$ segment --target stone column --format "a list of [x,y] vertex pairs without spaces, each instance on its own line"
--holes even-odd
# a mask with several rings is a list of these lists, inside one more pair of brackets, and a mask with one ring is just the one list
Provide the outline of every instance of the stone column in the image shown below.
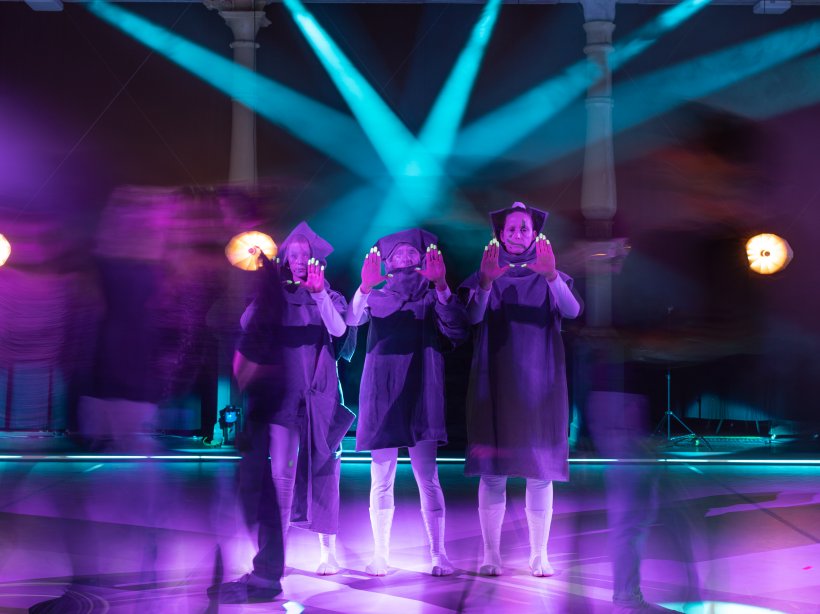
[[[595,253],[610,254],[609,241],[612,237],[612,222],[617,206],[613,146],[611,69],[609,63],[609,55],[612,50],[612,34],[614,30],[615,0],[582,0],[586,22],[584,26],[587,37],[587,45],[583,48],[588,60],[591,82],[588,88],[586,101],[587,119],[587,131],[582,183],[581,208],[586,221],[586,233],[589,240],[599,244]],[[587,260],[586,322],[589,327],[606,328],[612,324],[612,282],[609,258],[594,257]]]
[[[255,39],[260,28],[270,24],[264,13],[264,9],[269,0],[203,0],[206,7],[218,11],[233,33],[234,40],[231,44],[234,63],[252,71],[256,70],[256,50],[259,46]],[[233,97],[232,106],[231,145],[228,182],[253,188],[257,180],[256,112]],[[216,389],[217,403],[217,420],[211,439],[218,444],[223,438],[218,421],[218,413],[220,409],[240,402],[241,395],[232,374],[231,359],[234,339],[223,331],[218,340],[218,356]],[[233,274],[226,288],[225,307],[229,313],[242,313],[241,299],[247,295],[247,278]]]
[[[231,44],[235,63],[252,71],[256,69],[256,50],[259,45],[254,41],[259,29],[270,24],[264,13],[264,8],[269,0],[203,0],[208,8],[218,10],[219,14],[226,22],[233,32],[234,40]],[[257,179],[256,138],[256,112],[233,98],[230,164],[228,179],[231,183],[253,185]]]

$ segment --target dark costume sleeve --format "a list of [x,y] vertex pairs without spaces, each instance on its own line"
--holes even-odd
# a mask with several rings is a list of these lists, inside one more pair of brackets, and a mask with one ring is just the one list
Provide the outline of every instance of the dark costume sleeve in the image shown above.
[[284,305],[283,295],[281,289],[281,278],[279,268],[268,260],[264,259],[262,268],[256,272],[256,289],[253,301],[255,305],[254,312],[240,336],[237,345],[237,350],[248,359],[259,364],[277,364],[281,359],[281,353],[278,347],[279,333]]
[[436,324],[441,336],[450,344],[452,348],[459,346],[467,340],[470,334],[470,327],[464,306],[456,297],[455,294],[452,294],[444,304],[436,298],[435,304]]
[[456,293],[460,302],[467,305],[479,287],[479,272],[473,272],[458,288]]
[[[348,325],[346,332],[341,338],[333,338],[334,349],[336,360],[345,360],[349,363],[355,353],[357,344],[358,332],[357,327]],[[345,298],[341,293],[329,289],[329,294],[335,308],[341,315],[346,322],[346,317],[349,306]]]

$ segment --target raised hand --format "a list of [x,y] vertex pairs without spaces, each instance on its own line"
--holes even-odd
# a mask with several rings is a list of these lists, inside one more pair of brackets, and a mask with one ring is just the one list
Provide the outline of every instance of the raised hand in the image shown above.
[[374,246],[366,256],[361,271],[361,277],[362,281],[360,287],[361,292],[365,294],[369,293],[373,288],[387,279],[387,276],[382,274],[381,261],[381,255],[377,248]]
[[527,265],[530,269],[543,276],[549,281],[554,280],[557,275],[555,257],[550,243],[544,234],[539,234],[536,238],[535,243],[536,259],[534,263]]
[[431,245],[427,248],[426,255],[426,263],[424,269],[419,268],[415,269],[424,277],[435,284],[436,288],[440,291],[444,291],[447,287],[446,276],[446,268],[443,260],[443,256],[436,245]]
[[485,248],[480,267],[479,274],[479,283],[482,289],[488,290],[494,281],[506,273],[510,265],[499,267],[499,258],[500,244],[494,237]]
[[307,277],[304,283],[304,287],[311,293],[317,293],[324,289],[324,273],[325,267],[321,265],[318,259],[312,258],[308,260],[307,269]]

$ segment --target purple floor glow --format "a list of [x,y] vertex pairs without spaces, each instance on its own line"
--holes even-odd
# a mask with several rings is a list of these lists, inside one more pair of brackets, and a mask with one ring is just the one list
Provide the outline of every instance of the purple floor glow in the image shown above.
[[[408,465],[400,464],[396,487],[396,511],[391,546],[391,573],[378,579],[363,573],[373,548],[367,512],[369,477],[367,464],[344,463],[342,479],[342,517],[337,549],[343,570],[335,576],[319,577],[314,574],[319,550],[315,534],[291,528],[283,598],[272,604],[210,607],[204,591],[221,572],[225,580],[246,572],[254,549],[235,512],[233,487],[237,463],[231,462],[5,462],[0,469],[0,612],[24,612],[33,605],[59,596],[69,587],[78,604],[77,612],[250,612],[263,611],[439,613],[452,612],[609,612],[612,583],[607,547],[608,535],[604,489],[605,465],[573,465],[570,482],[556,486],[555,517],[548,550],[558,575],[541,579],[527,575],[527,530],[523,506],[523,481],[511,480],[502,541],[504,576],[488,579],[475,573],[482,551],[476,504],[477,480],[464,478],[459,463],[439,466],[447,504],[447,550],[458,571],[450,578],[428,576],[428,556],[417,491]],[[817,612],[820,601],[820,504],[818,467],[677,465],[660,469],[660,508],[646,540],[642,570],[645,598],[689,612]],[[682,607],[695,594],[701,601],[727,604]]]

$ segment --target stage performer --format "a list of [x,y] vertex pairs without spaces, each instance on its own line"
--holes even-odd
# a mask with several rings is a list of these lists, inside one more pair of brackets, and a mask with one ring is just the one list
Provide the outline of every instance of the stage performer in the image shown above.
[[289,523],[318,532],[321,554],[317,573],[325,576],[340,570],[335,555],[339,500],[340,444],[355,415],[342,405],[335,348],[345,338],[347,329],[344,319],[347,305],[342,295],[329,288],[324,272],[331,246],[302,221],[281,244],[281,262],[264,259],[260,290],[242,317],[242,333],[234,359],[234,372],[240,387],[247,395],[248,448],[240,467],[240,492],[247,521],[259,526],[259,550],[253,561],[253,571],[236,581],[212,587],[211,594],[226,604],[275,598],[281,591],[280,580],[284,572],[286,536]]
[[[444,374],[443,352],[466,340],[469,331],[464,308],[451,293],[445,278],[446,268],[435,235],[419,229],[409,229],[383,237],[365,258],[361,274],[361,283],[351,303],[347,324],[354,326],[370,321],[360,395],[356,450],[371,450],[370,516],[376,551],[366,570],[371,575],[384,576],[388,569],[390,532],[394,513],[394,486],[398,448],[407,446],[413,471],[420,493],[422,515],[430,545],[432,576],[450,575],[454,569],[447,557],[444,544],[445,520],[445,503],[437,472],[436,447],[446,444]],[[382,256],[387,275],[381,273]],[[382,289],[373,288],[384,281]]]
[[470,276],[460,288],[460,296],[466,305],[469,319],[474,326],[474,351],[467,399],[468,441],[465,475],[480,476],[478,506],[485,554],[479,572],[493,577],[501,574],[500,538],[506,506],[506,479],[511,476],[526,478],[526,510],[530,545],[529,565],[533,576],[549,576],[555,573],[548,559],[547,546],[553,510],[553,480],[568,480],[568,406],[564,351],[561,335],[561,318],[574,318],[580,313],[581,303],[572,291],[572,279],[557,270],[552,247],[542,232],[548,213],[517,202],[510,207],[490,214],[495,238],[485,248],[479,271]]

